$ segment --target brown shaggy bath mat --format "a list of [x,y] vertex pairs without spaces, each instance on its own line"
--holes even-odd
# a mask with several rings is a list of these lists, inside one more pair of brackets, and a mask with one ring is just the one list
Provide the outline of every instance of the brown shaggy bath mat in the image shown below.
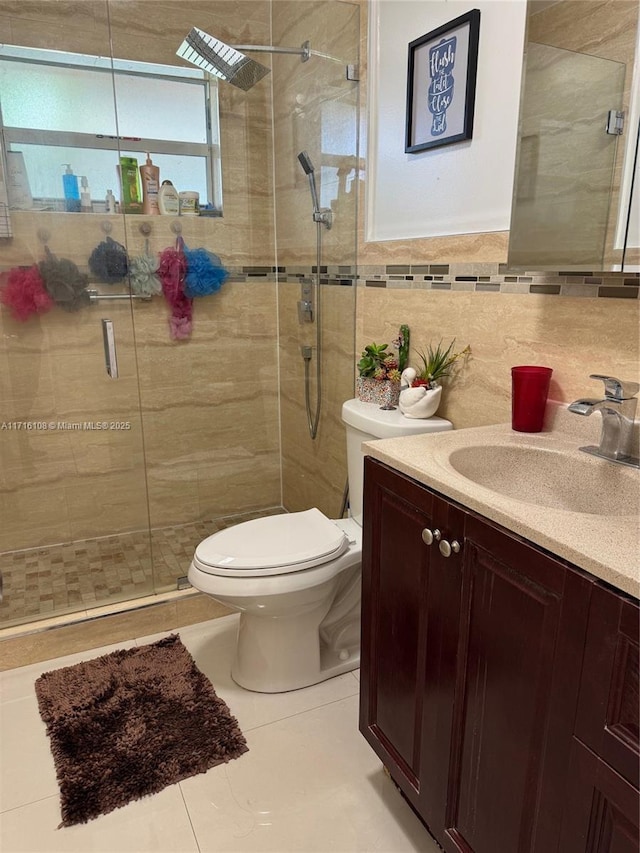
[[45,673],[36,682],[35,686],[41,715],[47,726],[61,794],[62,827],[86,822],[143,796],[158,792],[167,786],[242,755],[248,748],[236,720],[199,669],[176,634],[153,644],[114,652],[91,661]]

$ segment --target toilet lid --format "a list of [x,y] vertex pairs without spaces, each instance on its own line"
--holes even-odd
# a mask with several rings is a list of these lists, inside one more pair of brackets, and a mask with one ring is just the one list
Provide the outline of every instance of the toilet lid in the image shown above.
[[245,522],[216,533],[206,539],[196,548],[195,561],[200,569],[211,574],[229,576],[241,574],[249,576],[262,576],[289,573],[325,563],[339,556],[347,550],[350,542],[344,531],[317,509],[313,508],[308,511],[270,516]]

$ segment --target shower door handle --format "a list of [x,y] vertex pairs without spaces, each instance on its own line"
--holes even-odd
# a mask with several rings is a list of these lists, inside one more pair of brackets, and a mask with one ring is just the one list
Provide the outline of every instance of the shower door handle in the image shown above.
[[106,370],[111,379],[118,379],[118,372],[117,356],[113,321],[106,319],[102,319],[102,327]]

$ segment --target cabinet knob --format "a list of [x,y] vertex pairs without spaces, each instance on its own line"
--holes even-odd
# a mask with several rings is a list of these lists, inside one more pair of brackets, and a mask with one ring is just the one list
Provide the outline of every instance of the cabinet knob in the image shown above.
[[461,550],[461,544],[456,540],[452,540],[450,544],[447,540],[442,540],[439,544],[439,550],[441,554],[445,557],[450,557],[452,553],[458,554]]
[[422,538],[423,542],[427,545],[431,545],[435,541],[440,541],[441,537],[441,533],[438,529],[430,530],[429,528],[425,528],[422,532]]

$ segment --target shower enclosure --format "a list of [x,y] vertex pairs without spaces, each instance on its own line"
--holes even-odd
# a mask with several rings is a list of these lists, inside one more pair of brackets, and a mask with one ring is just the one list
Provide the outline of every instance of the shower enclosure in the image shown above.
[[[355,299],[358,85],[345,71],[358,63],[359,7],[352,3],[249,0],[234,4],[204,0],[153,4],[116,0],[43,3],[3,5],[0,26],[10,57],[0,61],[0,104],[3,108],[4,172],[10,183],[8,220],[11,236],[0,240],[0,270],[15,272],[39,264],[48,253],[74,263],[93,294],[71,312],[59,307],[16,320],[15,292],[0,305],[0,568],[4,583],[0,629],[50,617],[90,612],[95,608],[175,589],[186,574],[194,545],[217,528],[260,514],[317,507],[333,518],[339,513],[346,472],[340,405],[353,393]],[[88,266],[93,251],[110,238],[123,246],[129,260],[154,257],[181,238],[189,249],[201,247],[218,255],[230,275],[218,293],[194,300],[192,334],[182,340],[170,337],[168,304],[162,295],[132,294],[130,276],[112,282]],[[313,53],[305,64],[294,54],[260,55],[272,71],[246,92],[221,81],[190,78],[175,50],[192,26],[215,34],[229,44],[299,45],[308,40]],[[199,190],[204,215],[179,217],[105,211],[106,189],[119,195],[116,167],[122,155],[134,157],[141,166],[148,151],[177,190]],[[82,86],[63,103],[40,94],[32,126],[18,128],[8,120],[16,83],[49,61],[59,77],[75,75],[80,57],[92,57],[96,86],[111,88],[111,115],[97,115],[97,92]],[[306,423],[303,347],[310,348],[314,381],[318,337],[322,343],[323,413],[313,442]],[[296,157],[304,149],[315,165],[321,206],[333,210],[334,227],[325,234],[320,270],[306,177]],[[86,175],[92,198],[92,212],[65,212],[62,179],[66,162],[79,178]],[[297,302],[317,273],[324,303],[321,328],[299,321]],[[152,129],[144,130],[133,100],[138,83],[144,93]],[[184,85],[203,101],[205,114],[189,122]],[[112,328],[111,349],[102,335]]]

